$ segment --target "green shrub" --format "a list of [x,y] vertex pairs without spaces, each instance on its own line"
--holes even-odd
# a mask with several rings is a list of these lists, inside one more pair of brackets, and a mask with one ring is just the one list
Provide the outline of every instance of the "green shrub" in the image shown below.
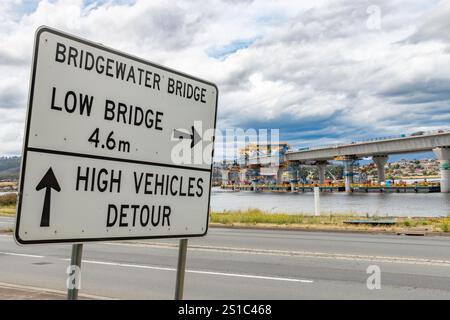
[[211,215],[211,222],[214,222],[224,224],[242,223],[249,224],[276,224],[280,225],[291,224],[302,224],[304,221],[304,215],[295,214],[273,213],[266,213],[259,209],[249,209],[245,211],[237,210],[239,211],[234,211],[214,212]]
[[[226,210],[222,212],[212,212],[210,221],[213,223],[218,223],[226,225],[231,225],[240,223],[250,225],[266,224],[269,225],[314,225],[318,227],[323,226],[344,226],[344,222],[350,219],[361,217],[354,213],[340,214],[333,214],[329,213],[318,216],[310,215],[306,215],[303,213],[292,214],[286,213],[274,213],[268,212],[258,209],[249,209],[247,210]],[[407,227],[428,226],[432,229],[442,230],[445,232],[450,232],[450,217],[440,218],[435,217],[419,218],[405,218],[396,219],[398,225]]]
[[450,225],[448,220],[446,218],[441,225],[441,228],[443,232],[450,232]]

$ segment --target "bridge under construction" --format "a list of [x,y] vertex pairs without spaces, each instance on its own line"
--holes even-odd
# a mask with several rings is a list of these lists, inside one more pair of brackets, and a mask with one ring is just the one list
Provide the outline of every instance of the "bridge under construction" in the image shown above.
[[[450,193],[450,130],[439,130],[430,132],[418,132],[408,135],[401,135],[354,142],[346,144],[337,144],[302,148],[298,150],[291,150],[288,144],[284,143],[270,146],[249,145],[242,149],[240,159],[232,166],[225,167],[220,169],[223,187],[238,190],[293,192],[303,192],[310,191],[315,186],[319,186],[322,191],[336,192],[340,191],[351,192],[437,192]],[[433,151],[440,164],[440,180],[435,182],[424,181],[408,185],[404,182],[386,181],[386,165],[390,155]],[[371,182],[355,183],[354,178],[355,174],[354,169],[357,160],[371,158],[377,169],[377,180],[375,184]],[[325,182],[325,174],[327,167],[337,161],[343,164],[343,181]],[[299,180],[298,171],[303,166],[316,166],[318,173],[318,179],[313,183],[305,183]],[[275,183],[267,183],[266,177],[272,177]],[[288,181],[282,178],[287,173],[289,177]]]

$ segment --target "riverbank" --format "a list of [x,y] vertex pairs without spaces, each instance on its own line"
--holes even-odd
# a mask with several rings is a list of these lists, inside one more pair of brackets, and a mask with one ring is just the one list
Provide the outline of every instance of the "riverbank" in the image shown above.
[[[425,233],[446,233],[450,234],[450,215],[443,217],[402,217],[370,216],[370,218],[358,213],[344,214],[333,214],[329,213],[316,216],[305,213],[275,213],[258,209],[248,209],[246,210],[236,210],[212,211],[210,218],[210,226],[215,227],[258,228],[272,229],[333,231],[378,232],[401,233],[407,231],[421,230]],[[0,215],[12,217],[15,216],[16,208],[16,194],[7,194],[0,197]]]
[[[333,214],[352,214],[364,216],[423,217],[447,217],[450,213],[450,193],[338,193],[322,192],[320,196],[320,213],[328,215]],[[265,212],[295,214],[315,214],[315,201],[313,193],[280,193],[262,192],[258,193],[245,191],[237,192],[224,191],[213,187],[211,199],[211,212],[221,212],[225,210],[245,210],[255,207]]]
[[216,212],[211,212],[210,222],[210,226],[258,228],[300,230],[346,231],[373,232],[379,232],[402,233],[416,231],[424,231],[424,233],[450,233],[450,217],[417,217],[409,218],[403,217],[361,218],[361,216],[356,214],[331,214],[315,216],[303,214],[294,214],[272,213],[267,212],[257,209],[244,210]]
[[14,206],[0,206],[0,216],[7,216],[14,217],[16,212],[16,207]]

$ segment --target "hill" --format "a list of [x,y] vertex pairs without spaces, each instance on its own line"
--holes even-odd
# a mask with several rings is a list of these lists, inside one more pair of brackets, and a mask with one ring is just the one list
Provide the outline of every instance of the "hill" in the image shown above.
[[21,157],[0,157],[0,180],[9,179],[14,180],[18,180],[19,178],[20,167]]

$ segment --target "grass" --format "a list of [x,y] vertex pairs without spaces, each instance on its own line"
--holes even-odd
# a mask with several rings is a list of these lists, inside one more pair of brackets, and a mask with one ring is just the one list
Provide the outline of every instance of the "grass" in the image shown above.
[[[347,220],[365,218],[354,213],[348,214],[325,214],[318,216],[314,216],[301,213],[297,214],[279,213],[272,213],[257,209],[216,212],[212,212],[210,218],[210,223],[214,225],[235,226],[241,226],[276,227],[311,229],[346,230],[375,231],[389,231],[394,232],[398,228],[427,228],[431,231],[450,233],[450,213],[447,217],[411,218],[401,217],[395,218],[396,222],[395,226],[359,225],[348,225],[343,222]],[[0,215],[7,216],[14,216],[16,211],[16,195],[12,193],[0,196]],[[372,220],[377,218],[370,218]]]
[[3,216],[15,216],[16,210],[16,206],[14,205],[12,206],[0,206],[0,215]]
[[9,206],[13,205],[15,206],[17,199],[17,195],[14,193],[6,193],[8,194],[1,195],[0,198],[0,206]]
[[242,211],[241,210],[235,211],[211,212],[211,221],[209,222],[227,225],[239,224],[256,225],[275,225],[279,226],[308,225],[340,225],[344,226],[344,221],[350,219],[356,218],[357,216],[353,214],[345,215],[328,215],[314,216],[305,214],[271,213],[265,212],[259,209],[249,209]]
[[[15,216],[16,210],[16,194],[10,193],[0,196],[0,216],[11,216],[11,217]],[[6,228],[8,229],[0,229],[0,232],[10,232],[14,231],[10,228]]]
[[16,194],[12,193],[8,193],[1,196],[0,197],[0,215],[7,216],[14,216],[16,211],[16,202],[17,198]]
[[443,220],[441,226],[441,230],[444,232],[450,232],[450,214],[448,217]]
[[[238,226],[247,226],[276,227],[311,229],[346,230],[377,231],[389,231],[394,232],[400,228],[426,228],[431,231],[442,232],[450,232],[450,214],[448,217],[412,218],[407,218],[399,217],[395,218],[396,224],[391,226],[377,225],[349,225],[344,223],[344,221],[354,219],[361,219],[361,216],[354,214],[331,214],[314,216],[303,214],[271,213],[256,209],[242,210],[233,211],[213,212],[212,211],[210,221],[213,225]],[[370,220],[375,220],[375,217]]]
[[265,223],[282,225],[283,224],[300,224],[304,222],[305,216],[303,215],[276,214],[266,214],[258,209],[251,209],[244,211],[226,211],[222,213],[212,213],[211,218],[211,222],[214,222],[224,224],[242,223],[255,224]]

